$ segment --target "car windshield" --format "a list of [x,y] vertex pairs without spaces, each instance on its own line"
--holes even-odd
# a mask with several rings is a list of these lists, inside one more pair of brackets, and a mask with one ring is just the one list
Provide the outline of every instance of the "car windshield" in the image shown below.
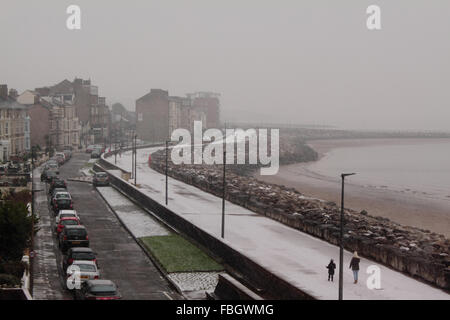
[[74,266],[80,267],[79,268],[81,272],[96,272],[96,268],[95,265],[87,264],[73,264],[71,267],[72,270],[76,268]]
[[97,176],[95,177],[100,178],[104,178],[108,176],[104,173],[99,173],[95,175]]
[[91,260],[95,259],[95,255],[93,253],[87,252],[80,252],[78,253],[73,253],[73,258],[76,260]]
[[57,193],[55,197],[58,199],[70,199],[70,195],[67,193]]
[[62,225],[77,225],[79,224],[77,220],[63,220],[59,223]]

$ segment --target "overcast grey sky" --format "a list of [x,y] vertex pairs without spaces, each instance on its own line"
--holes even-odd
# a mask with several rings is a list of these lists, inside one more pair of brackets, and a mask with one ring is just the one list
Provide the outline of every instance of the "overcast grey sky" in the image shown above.
[[[0,0],[0,82],[22,91],[56,83],[66,78],[72,81],[74,77],[91,78],[109,104],[120,102],[134,111],[134,101],[152,88],[167,89],[171,95],[181,95],[193,91],[214,91],[222,93],[222,115],[225,120],[275,121],[334,125],[344,128],[450,130],[450,0],[370,0],[297,0],[293,1],[231,0],[155,0],[151,1],[61,0]],[[66,8],[71,4],[80,5],[82,12],[82,30],[72,32],[66,28]],[[366,8],[372,4],[381,6],[382,31],[369,31],[366,27]]]

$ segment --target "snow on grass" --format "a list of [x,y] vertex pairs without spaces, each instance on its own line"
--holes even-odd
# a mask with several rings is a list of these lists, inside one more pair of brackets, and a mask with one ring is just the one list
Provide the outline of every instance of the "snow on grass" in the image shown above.
[[141,238],[141,240],[151,253],[168,273],[179,272],[197,272],[218,271],[222,271],[223,267],[194,245],[179,235],[172,234],[167,236],[158,236]]

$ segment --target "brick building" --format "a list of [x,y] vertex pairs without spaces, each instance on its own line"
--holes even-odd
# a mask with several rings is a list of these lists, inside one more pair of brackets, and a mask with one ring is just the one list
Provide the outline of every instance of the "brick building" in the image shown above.
[[167,91],[152,88],[150,92],[136,101],[137,133],[139,138],[146,141],[157,142],[162,142],[170,138],[172,133],[175,129],[182,128],[193,132],[194,121],[201,121],[204,129],[209,128],[219,128],[219,111],[220,107],[219,94],[209,93],[201,93],[189,94],[185,97],[169,96]]
[[136,102],[136,117],[137,115],[136,129],[139,139],[151,142],[162,142],[167,140],[170,138],[169,133],[169,99],[168,92],[160,89],[152,89],[149,93],[140,98]]
[[203,112],[206,117],[206,128],[220,128],[220,94],[211,92],[197,92],[195,93],[187,94],[187,96],[191,101],[193,110],[194,108],[198,112]]
[[41,101],[39,94],[35,91],[27,90],[17,97],[17,101],[23,105],[27,106],[27,116],[29,117],[30,127],[29,129],[30,133],[30,146],[38,146],[42,149],[45,149],[47,147],[50,130],[50,114],[51,106],[47,103],[45,101]]
[[50,96],[58,99],[67,105],[73,106],[75,111],[75,115],[79,120],[81,124],[81,131],[80,138],[82,143],[86,145],[94,143],[104,142],[109,133],[110,123],[110,114],[109,109],[106,105],[105,98],[98,96],[98,87],[91,84],[91,80],[84,80],[76,77],[73,82],[66,79],[55,85],[50,87],[37,88],[34,90],[42,96]]

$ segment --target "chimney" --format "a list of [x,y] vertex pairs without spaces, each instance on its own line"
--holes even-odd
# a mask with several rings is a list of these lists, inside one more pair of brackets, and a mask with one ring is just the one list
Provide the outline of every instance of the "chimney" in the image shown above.
[[2,100],[7,100],[8,96],[8,88],[6,84],[2,84],[1,86],[0,84],[0,98],[4,99]]

